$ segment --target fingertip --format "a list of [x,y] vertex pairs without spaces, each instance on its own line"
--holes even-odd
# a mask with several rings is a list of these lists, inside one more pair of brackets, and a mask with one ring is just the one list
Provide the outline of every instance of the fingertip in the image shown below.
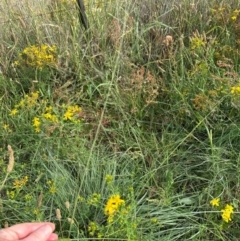
[[48,241],[54,241],[58,240],[58,235],[54,233],[53,233],[49,236]]
[[24,241],[45,241],[50,239],[51,240],[56,236],[52,234],[55,227],[55,225],[51,223],[44,223],[42,226],[33,232],[24,239]]
[[44,226],[48,226],[52,228],[51,229],[53,232],[55,229],[55,224],[50,222],[46,222],[44,225]]

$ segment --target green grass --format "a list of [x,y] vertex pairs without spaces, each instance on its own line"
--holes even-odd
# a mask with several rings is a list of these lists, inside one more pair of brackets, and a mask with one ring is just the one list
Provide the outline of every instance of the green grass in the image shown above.
[[[174,241],[181,240],[239,240],[240,161],[239,150],[240,117],[239,48],[240,9],[238,1],[197,1],[194,6],[191,1],[159,1],[155,0],[129,1],[95,1],[87,0],[85,4],[90,27],[87,31],[79,24],[78,11],[73,2],[54,1],[36,8],[26,1],[26,7],[1,7],[0,64],[0,96],[1,100],[0,133],[1,138],[0,167],[0,226],[32,221],[50,221],[56,223],[56,231],[62,240],[150,240]],[[115,195],[120,195],[121,203],[114,210],[111,218],[105,211],[108,200]],[[230,221],[225,223],[221,215],[227,203],[235,208]],[[13,148],[15,161],[13,171],[7,171],[9,159],[8,144]],[[220,197],[220,207],[211,207],[210,200]],[[56,50],[52,49],[45,52],[39,46],[56,46]],[[38,46],[35,50],[25,51],[29,46]],[[55,215],[59,208],[61,216]]]

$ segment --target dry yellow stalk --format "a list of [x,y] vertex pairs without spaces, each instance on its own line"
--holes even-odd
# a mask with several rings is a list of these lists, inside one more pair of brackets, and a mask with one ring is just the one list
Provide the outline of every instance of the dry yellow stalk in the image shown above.
[[11,146],[9,145],[6,147],[8,148],[9,158],[9,163],[7,169],[7,173],[8,173],[12,172],[14,165],[14,152]]
[[26,25],[23,19],[19,16],[18,19],[24,29],[26,29]]

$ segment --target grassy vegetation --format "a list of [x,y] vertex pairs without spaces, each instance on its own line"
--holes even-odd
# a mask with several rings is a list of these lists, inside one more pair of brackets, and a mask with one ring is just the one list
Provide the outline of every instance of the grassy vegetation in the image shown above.
[[1,99],[0,134],[1,138],[0,167],[0,226],[32,221],[50,221],[55,223],[61,240],[150,240],[172,241],[179,240],[239,240],[240,160],[239,149],[240,135],[240,86],[239,75],[240,53],[240,8],[237,0],[229,1],[199,1],[118,0],[104,1],[85,0],[89,26],[87,31],[79,24],[78,11],[75,1],[52,1],[40,8],[35,8],[26,1],[26,6],[21,8],[7,6],[1,9],[0,62],[0,93]]

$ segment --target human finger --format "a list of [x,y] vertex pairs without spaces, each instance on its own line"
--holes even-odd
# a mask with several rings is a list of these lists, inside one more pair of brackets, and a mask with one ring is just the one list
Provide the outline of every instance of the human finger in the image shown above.
[[[45,224],[33,232],[23,239],[21,240],[24,241],[48,241],[50,239],[51,241],[56,240],[55,238],[58,238],[52,233],[54,230],[54,225],[46,224]],[[52,240],[53,237],[54,239]]]
[[58,235],[54,233],[52,233],[49,237],[47,241],[54,241],[58,240]]
[[14,225],[8,228],[2,229],[0,231],[0,235],[1,239],[10,240],[20,240],[24,238],[34,231],[47,224],[51,226],[53,231],[55,227],[54,224],[47,222],[40,222],[38,223],[25,223]]

